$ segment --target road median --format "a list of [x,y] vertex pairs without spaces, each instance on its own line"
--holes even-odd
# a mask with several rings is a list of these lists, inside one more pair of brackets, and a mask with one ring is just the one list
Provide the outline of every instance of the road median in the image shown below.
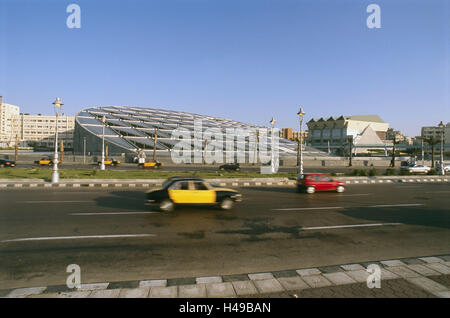
[[[135,179],[114,179],[110,178],[104,179],[85,178],[79,179],[62,179],[57,183],[52,183],[45,179],[30,178],[30,179],[12,179],[0,179],[0,188],[29,188],[38,187],[55,188],[74,187],[91,187],[110,188],[119,187],[156,187],[161,185],[165,179],[161,178]],[[350,185],[369,184],[409,183],[443,183],[450,182],[450,176],[388,176],[366,177],[343,177],[335,177],[336,180],[343,181]],[[292,186],[296,184],[295,178],[291,177],[286,177],[232,178],[230,177],[224,178],[202,177],[211,183],[220,186],[242,187],[251,186]]]

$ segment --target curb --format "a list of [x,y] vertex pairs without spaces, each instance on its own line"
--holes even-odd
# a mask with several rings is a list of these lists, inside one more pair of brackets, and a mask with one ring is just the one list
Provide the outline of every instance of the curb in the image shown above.
[[[14,181],[4,181],[0,179],[0,188],[75,188],[84,187],[91,188],[95,187],[102,188],[116,188],[123,187],[134,188],[139,187],[144,188],[161,186],[165,179],[134,180],[106,179],[97,179],[84,181],[74,180],[69,180],[55,184],[50,183],[42,180],[35,180],[28,182],[21,179],[19,184]],[[343,181],[349,184],[371,184],[394,183],[415,183],[450,182],[450,177],[398,177],[394,178],[384,177],[373,178],[367,177],[334,177],[335,180]],[[261,178],[261,180],[254,178],[245,179],[204,179],[212,183],[215,183],[220,186],[244,187],[255,186],[291,186],[296,185],[296,180],[291,180],[287,178]]]
[[429,276],[450,275],[450,255],[440,255],[414,258],[407,258],[348,264],[260,273],[256,273],[203,277],[196,277],[131,281],[94,283],[82,284],[78,289],[70,289],[65,285],[35,287],[0,290],[0,298],[52,297],[94,297],[109,298],[126,297],[137,298],[141,297],[160,298],[213,298],[249,296],[261,294],[287,292],[297,290],[368,282],[367,279],[371,273],[368,269],[369,265],[374,264],[378,265],[381,271],[381,281],[392,279],[404,279],[439,298],[450,298],[450,292],[449,287],[444,286],[426,277]]

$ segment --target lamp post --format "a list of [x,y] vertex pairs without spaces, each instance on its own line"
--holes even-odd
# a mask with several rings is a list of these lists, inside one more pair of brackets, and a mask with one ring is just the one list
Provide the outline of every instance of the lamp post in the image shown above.
[[270,120],[271,128],[271,172],[272,174],[275,173],[275,166],[274,141],[274,126],[276,122],[272,116],[271,122]]
[[440,173],[441,175],[445,175],[444,166],[444,130],[445,126],[442,121],[441,121],[438,126],[441,130],[441,147],[440,164]]
[[55,134],[54,151],[53,166],[51,178],[51,183],[57,183],[59,182],[58,161],[58,119],[61,108],[64,105],[59,97],[57,97],[55,101],[52,104],[54,105],[55,111],[55,118],[56,116],[55,125]]
[[104,115],[102,118],[102,156],[101,161],[100,170],[105,170],[105,157],[104,140],[104,136],[105,126],[106,118]]
[[83,162],[85,165],[86,159],[86,137],[83,137]]
[[303,123],[303,118],[305,114],[301,106],[300,109],[298,113],[296,114],[299,116],[300,122],[299,142],[299,165],[298,176],[300,179],[303,175],[303,127],[302,129]]

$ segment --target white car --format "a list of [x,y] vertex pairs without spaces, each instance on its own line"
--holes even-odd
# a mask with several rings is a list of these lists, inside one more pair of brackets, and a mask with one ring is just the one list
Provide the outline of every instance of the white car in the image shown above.
[[[443,166],[444,173],[446,173],[450,172],[450,165],[448,164],[447,164]],[[442,172],[441,171],[440,167],[437,168],[438,172]]]
[[401,167],[401,168],[406,170],[411,173],[428,173],[431,169],[430,167],[423,165],[412,165],[414,166],[409,166]]

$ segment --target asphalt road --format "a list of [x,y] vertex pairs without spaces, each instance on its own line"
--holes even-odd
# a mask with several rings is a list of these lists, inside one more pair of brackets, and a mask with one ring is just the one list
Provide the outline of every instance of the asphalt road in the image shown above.
[[0,191],[0,289],[55,285],[64,285],[67,279],[66,266],[77,263],[81,268],[82,283],[209,276],[282,270],[400,258],[445,254],[450,254],[450,184],[400,184],[351,185],[344,194],[333,193],[299,194],[291,187],[241,187],[244,199],[233,211],[227,212],[205,207],[185,207],[168,214],[158,212],[144,205],[144,190],[86,189],[7,189]]

